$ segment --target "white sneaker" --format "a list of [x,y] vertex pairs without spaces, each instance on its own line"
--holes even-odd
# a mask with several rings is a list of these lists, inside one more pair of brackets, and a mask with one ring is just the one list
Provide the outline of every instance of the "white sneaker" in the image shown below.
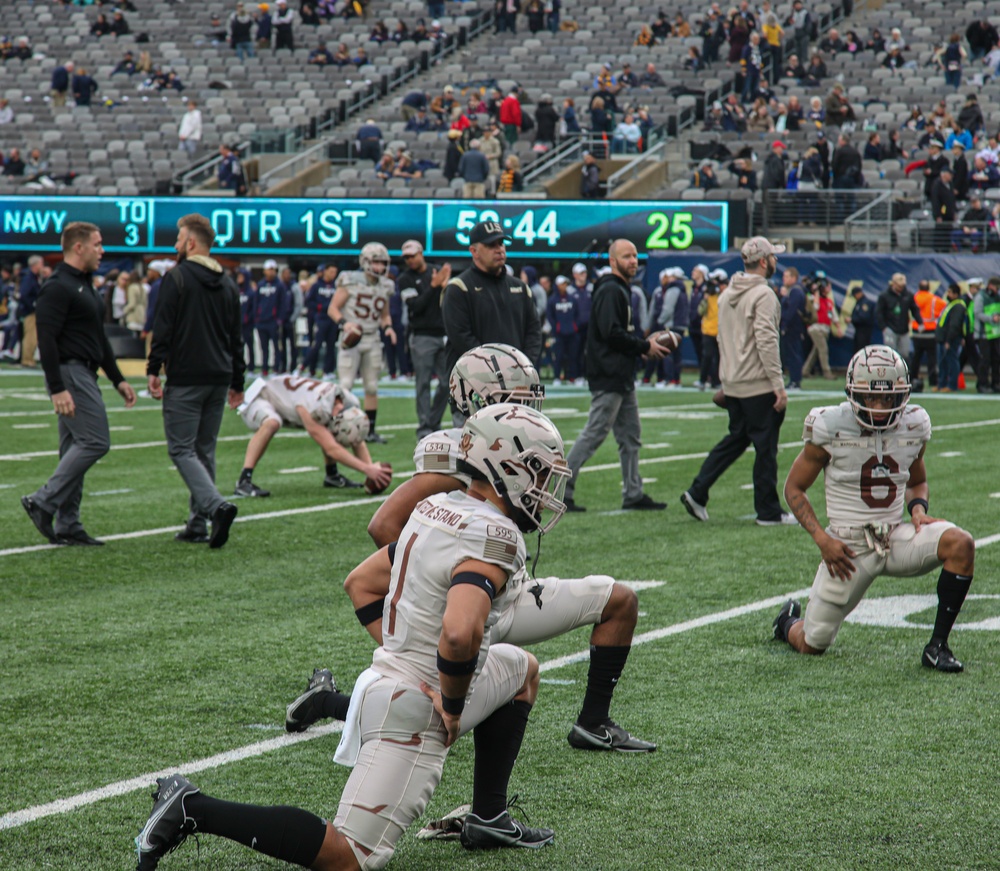
[[561,387],[563,384],[563,380],[558,378],[553,380],[552,385],[554,387]]
[[779,520],[768,520],[756,519],[756,524],[759,526],[777,526],[784,525],[795,526],[800,525],[792,513],[783,512]]
[[586,380],[582,377],[578,377],[572,382],[576,386],[586,386]]
[[657,381],[653,389],[664,390],[668,388],[667,382]]
[[666,389],[673,390],[679,389],[683,386],[679,383],[671,382],[667,382]]
[[694,382],[692,386],[700,390],[704,390],[706,388],[705,387],[704,383],[699,380],[698,380]]
[[690,494],[689,491],[685,491],[680,498],[682,504],[691,516],[700,521],[704,522],[709,520],[709,516],[706,507],[696,502]]

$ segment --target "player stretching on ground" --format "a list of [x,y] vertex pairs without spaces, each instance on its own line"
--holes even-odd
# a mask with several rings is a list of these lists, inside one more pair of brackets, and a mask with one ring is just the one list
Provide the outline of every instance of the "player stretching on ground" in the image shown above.
[[[887,346],[871,345],[853,355],[847,370],[847,403],[813,409],[805,419],[804,448],[791,467],[785,486],[785,499],[804,529],[811,534],[822,555],[803,620],[800,602],[789,599],[773,623],[775,639],[785,640],[799,653],[821,654],[832,644],[845,618],[852,612],[877,576],[908,577],[922,575],[941,566],[937,587],[938,609],[931,640],[922,651],[922,665],[946,672],[960,672],[964,668],[948,647],[948,637],[973,579],[975,547],[973,536],[951,523],[928,515],[928,482],[923,458],[932,427],[925,409],[907,405],[911,387],[907,366],[898,353]],[[805,493],[823,472],[829,525],[824,531]],[[912,521],[903,522],[904,504]]]

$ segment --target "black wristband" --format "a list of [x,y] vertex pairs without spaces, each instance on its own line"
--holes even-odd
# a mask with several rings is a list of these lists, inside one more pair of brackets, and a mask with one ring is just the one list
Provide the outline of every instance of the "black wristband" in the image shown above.
[[461,716],[464,710],[465,704],[465,697],[448,697],[442,694],[441,699],[442,708],[444,712],[454,716]]
[[911,500],[907,506],[907,510],[912,518],[913,508],[918,505],[922,506],[926,514],[929,508],[928,501],[925,499],[917,497]]
[[358,619],[362,626],[366,626],[382,618],[384,608],[385,596],[359,608],[355,612]]
[[343,326],[343,325],[346,321],[346,317],[342,316],[340,319],[335,322],[337,327],[339,328]]
[[465,661],[454,661],[444,658],[439,651],[437,654],[437,666],[440,673],[449,676],[466,676],[474,673],[478,662],[478,654],[470,659]]

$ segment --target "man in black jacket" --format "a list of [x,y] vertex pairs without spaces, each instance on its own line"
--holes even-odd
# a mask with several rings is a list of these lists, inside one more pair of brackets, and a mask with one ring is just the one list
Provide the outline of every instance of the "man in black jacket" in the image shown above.
[[[149,395],[164,402],[164,427],[169,454],[191,493],[189,518],[184,529],[174,537],[189,543],[208,543],[214,549],[225,545],[238,508],[224,499],[215,485],[215,449],[226,401],[234,409],[242,402],[244,368],[239,295],[234,283],[225,276],[222,266],[208,255],[216,233],[207,218],[192,213],[178,220],[177,266],[164,276],[159,293],[147,370]],[[166,389],[161,385],[160,370],[165,365],[168,378]],[[210,518],[213,526],[209,537],[207,527]]]
[[584,511],[572,498],[580,470],[598,449],[613,429],[618,444],[623,478],[623,510],[663,510],[667,504],[655,501],[643,492],[638,462],[641,430],[634,381],[636,357],[660,359],[666,355],[666,349],[657,343],[637,336],[633,330],[630,286],[638,268],[637,248],[627,239],[618,239],[611,244],[609,254],[611,273],[600,278],[594,290],[591,317],[586,343],[586,369],[592,400],[587,423],[566,460],[573,475],[566,489],[565,502],[569,511]]
[[957,214],[957,204],[955,194],[952,188],[953,175],[950,166],[945,166],[941,171],[938,178],[934,182],[931,189],[931,211],[935,221],[934,236],[934,249],[939,252],[949,252],[951,248],[951,238]]
[[[424,260],[422,244],[416,240],[407,240],[401,250],[407,268],[399,275],[398,284],[402,302],[406,305],[409,317],[408,328],[410,353],[414,368],[416,409],[418,418],[417,440],[441,428],[441,420],[449,399],[449,375],[444,322],[441,311],[441,292],[451,278],[451,264],[446,264],[439,269]],[[431,381],[434,374],[438,376],[439,384],[432,401],[431,394]]]
[[61,238],[64,259],[42,289],[35,308],[41,361],[58,423],[60,442],[60,461],[53,475],[39,490],[20,501],[39,532],[52,543],[72,545],[103,545],[84,530],[79,515],[85,473],[111,448],[106,409],[97,382],[97,369],[102,368],[125,400],[126,408],[131,408],[137,398],[131,386],[124,380],[103,329],[104,301],[92,283],[93,272],[97,269],[103,254],[100,229],[91,223],[76,222],[66,225]]
[[[537,360],[542,350],[541,328],[532,293],[522,281],[508,274],[505,267],[507,254],[505,244],[510,242],[499,222],[483,221],[474,226],[469,235],[473,266],[448,282],[443,291],[441,309],[447,337],[448,359],[447,370],[449,374],[460,356],[471,348],[490,342],[509,344],[519,349],[531,360]],[[463,425],[465,416],[455,412],[452,417],[455,426]]]
[[876,304],[875,318],[877,326],[883,333],[883,343],[897,351],[904,360],[909,359],[911,352],[910,319],[922,320],[922,316],[913,296],[906,287],[906,276],[901,273],[894,273],[887,289],[879,297]]

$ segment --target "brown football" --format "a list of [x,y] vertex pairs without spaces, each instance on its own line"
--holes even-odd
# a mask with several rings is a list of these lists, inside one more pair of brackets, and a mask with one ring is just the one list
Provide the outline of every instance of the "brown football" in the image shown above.
[[357,345],[360,341],[363,335],[363,330],[359,324],[352,322],[348,322],[343,326],[342,333],[342,346],[345,348],[351,348]]
[[[365,491],[370,495],[377,495],[383,492],[388,487],[391,482],[391,477],[389,483],[383,486],[379,486],[374,479],[367,477],[364,486]],[[391,476],[392,469],[391,464],[382,461],[379,465],[388,470]]]
[[675,332],[668,330],[664,330],[653,334],[650,339],[671,353],[676,350],[680,346],[682,339],[681,335]]

